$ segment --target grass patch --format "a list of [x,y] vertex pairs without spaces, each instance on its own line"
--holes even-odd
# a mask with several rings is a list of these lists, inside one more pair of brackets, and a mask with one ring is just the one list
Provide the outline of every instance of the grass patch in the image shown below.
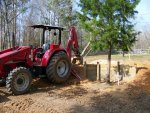
[[[123,56],[119,54],[115,55],[112,55],[112,60],[116,60],[120,61],[118,60],[132,61],[150,61],[150,55],[130,55],[126,54],[123,58]],[[107,60],[107,57],[109,56],[105,55],[96,55],[92,56],[86,56],[85,58],[87,62],[90,62],[96,60],[102,59],[103,60]]]

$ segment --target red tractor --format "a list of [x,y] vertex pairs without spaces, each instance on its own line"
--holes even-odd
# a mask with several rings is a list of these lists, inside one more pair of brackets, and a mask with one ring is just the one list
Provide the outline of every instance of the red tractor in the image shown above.
[[[25,93],[29,90],[32,80],[33,77],[41,77],[41,75],[45,75],[52,83],[61,83],[66,81],[70,75],[71,73],[71,50],[73,50],[77,59],[82,59],[80,56],[79,48],[77,39],[77,35],[75,29],[75,27],[71,27],[70,30],[70,36],[67,44],[67,48],[62,48],[60,47],[61,41],[61,35],[64,28],[60,27],[51,26],[45,25],[33,25],[32,28],[36,29],[38,28],[43,30],[42,41],[42,47],[38,47],[36,48],[32,46],[18,46],[8,49],[4,50],[0,52],[0,78],[1,82],[5,82],[8,90],[11,94],[13,94],[17,95]],[[56,31],[57,29],[58,33],[58,42],[57,44],[49,43],[45,41],[45,33],[47,30],[50,31],[52,30]],[[54,33],[54,35],[57,35],[57,34],[55,31]]]

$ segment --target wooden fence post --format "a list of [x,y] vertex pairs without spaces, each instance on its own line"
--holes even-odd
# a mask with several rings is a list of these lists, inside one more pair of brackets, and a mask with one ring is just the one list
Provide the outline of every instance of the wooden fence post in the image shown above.
[[86,70],[87,70],[86,61],[84,63],[84,75],[87,79],[87,75]]
[[101,81],[101,73],[100,66],[99,62],[97,62],[97,80]]
[[99,80],[101,83],[101,65],[99,63]]
[[119,75],[121,74],[120,71],[120,62],[118,60],[117,65],[117,71]]

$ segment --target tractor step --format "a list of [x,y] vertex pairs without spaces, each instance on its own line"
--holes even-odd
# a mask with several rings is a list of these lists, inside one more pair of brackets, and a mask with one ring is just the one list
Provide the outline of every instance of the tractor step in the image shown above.
[[4,80],[0,79],[0,84],[4,82],[2,81]]
[[4,86],[6,81],[4,78],[0,78],[0,86]]
[[44,75],[39,75],[40,78],[45,78],[47,76],[43,74]]

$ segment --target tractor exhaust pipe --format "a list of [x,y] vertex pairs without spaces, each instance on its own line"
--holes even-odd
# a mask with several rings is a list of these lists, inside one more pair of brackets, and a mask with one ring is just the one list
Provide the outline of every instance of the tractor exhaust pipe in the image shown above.
[[16,46],[15,41],[15,35],[13,31],[12,36],[12,47],[14,48]]

